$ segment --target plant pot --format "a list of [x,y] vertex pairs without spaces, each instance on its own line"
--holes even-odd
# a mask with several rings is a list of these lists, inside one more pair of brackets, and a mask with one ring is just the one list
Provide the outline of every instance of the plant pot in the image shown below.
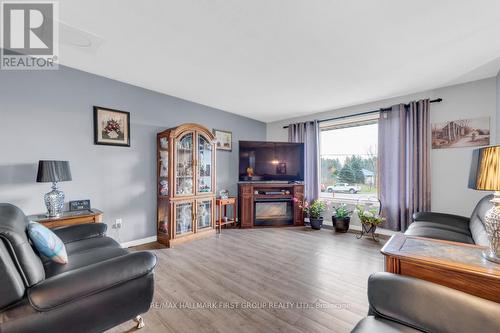
[[349,230],[350,222],[350,217],[346,217],[341,219],[338,219],[334,216],[332,216],[332,220],[334,228],[335,228],[335,232],[344,233],[345,233]]
[[311,218],[311,217],[309,218],[310,224],[312,229],[316,230],[320,230],[322,227],[323,221],[323,217],[315,218]]

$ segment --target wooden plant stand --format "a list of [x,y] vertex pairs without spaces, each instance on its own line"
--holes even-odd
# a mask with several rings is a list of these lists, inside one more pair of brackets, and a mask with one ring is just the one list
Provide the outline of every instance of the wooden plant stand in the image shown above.
[[[230,197],[228,198],[217,198],[216,201],[217,213],[216,228],[218,228],[218,233],[221,234],[222,226],[229,225],[229,224],[233,225],[237,225],[237,199],[234,197]],[[225,220],[222,218],[227,217],[227,207],[233,205],[233,218]]]

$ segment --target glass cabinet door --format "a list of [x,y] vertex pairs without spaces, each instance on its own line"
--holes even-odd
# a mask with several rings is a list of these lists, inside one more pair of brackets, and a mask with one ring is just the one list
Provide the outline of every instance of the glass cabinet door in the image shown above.
[[212,220],[213,216],[212,211],[212,205],[213,201],[210,199],[206,200],[201,200],[197,202],[197,214],[196,212],[197,220],[197,226],[198,230],[204,229],[213,227],[212,226]]
[[158,194],[161,196],[167,196],[169,193],[168,173],[169,171],[169,158],[168,156],[169,152],[168,148],[169,143],[167,137],[161,137],[159,140],[159,175]]
[[181,235],[193,232],[193,202],[184,202],[182,203],[176,203],[175,206],[176,228],[176,235]]
[[193,133],[188,133],[181,137],[176,143],[176,175],[175,173],[176,181],[176,195],[192,195],[194,191],[193,176]]
[[168,237],[169,233],[169,222],[170,218],[169,215],[170,213],[169,204],[167,199],[160,199],[158,202],[158,234],[162,236]]
[[212,148],[213,146],[208,139],[203,136],[204,135],[198,134],[198,152],[197,175],[197,193],[208,193],[213,192],[212,176],[213,174],[213,153]]

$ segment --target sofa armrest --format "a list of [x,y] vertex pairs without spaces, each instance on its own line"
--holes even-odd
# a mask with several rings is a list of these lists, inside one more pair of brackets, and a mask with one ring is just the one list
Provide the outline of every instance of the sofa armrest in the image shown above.
[[136,252],[131,253],[57,275],[43,281],[28,290],[28,297],[31,304],[37,311],[48,311],[57,307],[76,300],[90,296],[123,283],[146,275],[153,271],[156,264],[156,256],[149,252]]
[[86,223],[84,224],[80,224],[60,227],[52,229],[52,230],[64,243],[68,243],[90,238],[101,237],[105,235],[107,230],[107,225],[104,223]]
[[440,213],[430,212],[418,212],[413,214],[413,221],[423,221],[439,223],[447,224],[451,222],[452,223],[457,223],[469,224],[470,218],[462,216],[457,215]]
[[390,320],[427,332],[497,332],[500,325],[500,306],[495,302],[480,298],[460,291],[419,279],[388,273],[375,273],[370,276],[368,283],[368,296],[371,314]]

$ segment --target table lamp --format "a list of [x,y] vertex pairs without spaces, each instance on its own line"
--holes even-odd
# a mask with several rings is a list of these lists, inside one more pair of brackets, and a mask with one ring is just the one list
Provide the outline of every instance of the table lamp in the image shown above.
[[500,264],[500,146],[492,146],[479,149],[473,150],[473,156],[469,179],[469,188],[488,191],[495,191],[494,197],[491,201],[494,205],[491,209],[486,212],[484,224],[488,237],[490,245],[490,249],[482,253],[486,259]]
[[52,191],[45,194],[44,199],[47,210],[47,217],[56,217],[60,216],[63,210],[64,202],[64,193],[58,190],[57,185],[58,182],[66,181],[70,181],[72,180],[69,163],[68,161],[41,160],[38,165],[37,182],[52,182]]

